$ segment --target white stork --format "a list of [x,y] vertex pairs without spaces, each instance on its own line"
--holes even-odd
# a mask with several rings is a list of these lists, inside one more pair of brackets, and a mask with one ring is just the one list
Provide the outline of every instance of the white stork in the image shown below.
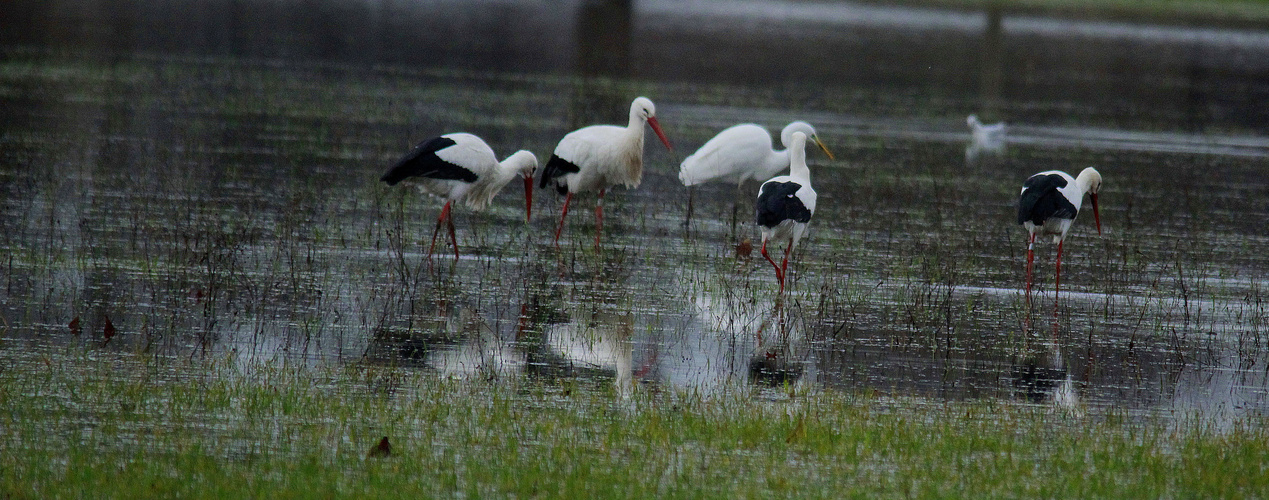
[[484,208],[500,190],[518,174],[524,178],[526,203],[526,221],[531,217],[533,174],[539,163],[530,151],[520,150],[499,163],[491,148],[480,137],[467,133],[452,133],[433,138],[422,142],[400,160],[381,177],[381,181],[394,185],[404,180],[417,181],[417,185],[422,191],[444,198],[446,202],[437,221],[429,251],[429,258],[435,246],[437,234],[442,223],[447,222],[457,261],[459,252],[450,207],[454,201],[463,201],[471,208],[477,210]]
[[631,103],[628,126],[598,125],[585,127],[569,133],[560,141],[549,161],[543,166],[539,182],[540,189],[553,183],[559,193],[566,196],[554,242],[557,246],[571,199],[576,192],[599,191],[596,206],[596,247],[598,247],[602,230],[602,202],[607,188],[617,185],[623,185],[630,188],[637,187],[642,180],[643,166],[644,122],[649,125],[668,149],[673,150],[657,121],[654,103],[646,97],[638,97]]
[[[817,196],[810,183],[810,172],[805,159],[806,133],[794,131],[789,145],[790,157],[790,175],[774,177],[761,185],[756,204],[756,222],[761,227],[762,245],[761,254],[775,267],[777,278],[780,284],[780,293],[783,293],[789,256],[804,233],[815,210]],[[789,239],[782,264],[777,265],[766,250],[769,239]]]
[[[682,183],[689,188],[688,212],[687,221],[691,220],[694,185],[714,181],[733,182],[741,189],[745,181],[751,179],[763,182],[789,168],[791,143],[794,132],[802,132],[812,141],[823,150],[830,160],[835,159],[833,154],[818,137],[815,130],[808,122],[795,121],[785,126],[781,133],[781,141],[786,150],[774,150],[772,137],[765,127],[750,123],[736,125],[724,130],[708,141],[692,155],[684,159],[680,167],[679,177]],[[733,204],[733,231],[735,218],[735,204]]]
[[1084,195],[1088,192],[1092,205],[1095,222],[1100,235],[1101,231],[1097,194],[1102,184],[1102,178],[1096,169],[1088,166],[1075,178],[1062,171],[1047,171],[1035,174],[1026,180],[1020,194],[1017,220],[1028,232],[1026,299],[1029,305],[1032,284],[1033,248],[1037,233],[1050,234],[1057,245],[1055,280],[1055,315],[1057,311],[1057,295],[1060,289],[1060,276],[1062,244],[1066,235],[1079,212]]

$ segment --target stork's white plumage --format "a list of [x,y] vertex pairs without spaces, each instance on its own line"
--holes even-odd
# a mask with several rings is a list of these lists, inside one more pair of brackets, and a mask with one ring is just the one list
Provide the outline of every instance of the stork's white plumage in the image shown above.
[[971,133],[971,143],[966,149],[966,163],[975,163],[982,154],[1001,155],[1004,151],[1007,138],[1007,125],[1003,122],[992,124],[983,124],[976,115],[970,114],[966,121]]
[[782,130],[781,141],[786,150],[774,150],[772,137],[765,127],[750,123],[737,125],[723,130],[681,163],[679,177],[685,187],[712,181],[731,182],[739,185],[750,179],[764,182],[789,167],[792,136],[794,132],[801,132],[822,149],[831,160],[835,157],[818,137],[814,128],[804,121],[796,121],[789,124]]
[[[680,167],[679,177],[682,183],[689,188],[698,184],[715,181],[736,183],[738,191],[745,181],[751,179],[763,182],[789,168],[790,162],[789,150],[794,132],[802,132],[826,153],[829,159],[834,159],[833,154],[818,137],[815,130],[808,122],[795,121],[785,126],[781,133],[781,140],[784,150],[774,150],[772,137],[765,127],[750,123],[736,125],[724,130],[708,141],[692,155],[684,159]],[[693,194],[690,188],[687,219],[691,219]]]
[[1055,279],[1055,315],[1057,312],[1057,295],[1060,288],[1060,277],[1062,244],[1068,231],[1079,212],[1085,193],[1089,194],[1092,203],[1095,222],[1100,235],[1101,231],[1097,194],[1102,184],[1102,178],[1096,169],[1088,167],[1075,178],[1062,171],[1047,171],[1036,174],[1026,180],[1020,194],[1017,220],[1028,232],[1026,299],[1029,304],[1032,283],[1033,249],[1036,235],[1040,233],[1052,235],[1057,248]]
[[551,158],[542,168],[539,187],[544,188],[551,184],[566,197],[555,239],[557,245],[572,196],[577,192],[598,191],[596,207],[596,246],[598,246],[602,229],[602,201],[607,188],[618,185],[634,188],[640,184],[643,171],[644,124],[649,125],[668,149],[673,150],[656,118],[655,105],[647,97],[638,97],[631,103],[628,126],[598,125],[585,127],[569,133],[558,144]]
[[[756,204],[756,222],[761,227],[762,243],[761,253],[775,268],[781,291],[783,293],[789,257],[802,237],[815,210],[817,196],[811,185],[809,168],[805,159],[806,133],[794,132],[789,146],[790,156],[790,174],[773,178],[763,183],[760,189]],[[768,240],[780,240],[789,239],[782,263],[778,266],[766,251]]]
[[533,175],[539,164],[536,158],[530,151],[520,150],[499,163],[492,149],[480,137],[467,133],[452,133],[433,138],[422,142],[400,160],[381,177],[381,181],[393,185],[405,180],[414,181],[421,190],[446,200],[434,231],[429,257],[434,249],[437,233],[442,223],[448,222],[448,227],[457,260],[458,248],[450,207],[454,201],[462,201],[475,210],[483,209],[504,186],[518,174],[524,178],[526,202],[526,222],[531,216]]

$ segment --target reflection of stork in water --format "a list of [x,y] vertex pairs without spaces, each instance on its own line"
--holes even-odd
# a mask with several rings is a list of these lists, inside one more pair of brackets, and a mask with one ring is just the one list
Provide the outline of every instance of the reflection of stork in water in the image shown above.
[[[410,332],[394,332],[384,331],[376,333],[366,353],[367,360],[392,365],[433,369],[448,376],[463,378],[478,376],[489,378],[511,375],[523,371],[527,356],[513,345],[513,334],[502,335],[498,319],[491,323],[474,309],[463,307],[452,313],[444,313],[430,321],[417,325]],[[508,319],[505,323],[508,327],[514,323]]]
[[460,310],[458,318],[450,318],[450,331],[460,332],[459,342],[451,347],[433,350],[431,355],[426,359],[428,364],[445,374],[453,377],[466,378],[478,375],[488,378],[500,377],[517,374],[523,371],[526,361],[526,355],[512,345],[510,341],[502,336],[499,331],[487,322],[472,309],[465,308]]
[[1011,369],[1011,379],[1017,396],[1031,403],[1040,404],[1050,400],[1055,407],[1067,409],[1079,408],[1080,397],[1069,369],[1056,342],[1047,342],[1044,353],[1032,353],[1019,362],[1014,364]]
[[[574,316],[571,321],[550,327],[545,334],[546,347],[553,353],[561,357],[563,362],[570,364],[573,371],[587,371],[612,372],[614,376],[614,386],[621,397],[629,397],[633,392],[636,374],[633,365],[633,343],[634,317],[630,314],[620,314],[590,311]],[[648,365],[639,370],[641,375],[647,371]]]
[[971,142],[965,151],[965,160],[967,164],[976,164],[982,156],[997,158],[1003,155],[1007,139],[1007,125],[1003,122],[992,124],[983,124],[976,115],[971,114],[967,118],[967,124],[971,131]]
[[750,381],[771,386],[778,386],[799,381],[802,377],[805,365],[805,343],[800,330],[795,329],[781,299],[777,299],[770,313],[755,332],[757,344],[749,364]]
[[739,296],[727,295],[701,294],[697,300],[698,317],[703,325],[707,336],[721,340],[730,337],[735,342],[725,348],[731,355],[732,369],[716,366],[728,359],[713,360],[712,364],[726,372],[718,375],[727,377],[744,374],[751,382],[774,386],[802,379],[806,362],[806,343],[801,331],[794,326],[780,301],[755,304]]

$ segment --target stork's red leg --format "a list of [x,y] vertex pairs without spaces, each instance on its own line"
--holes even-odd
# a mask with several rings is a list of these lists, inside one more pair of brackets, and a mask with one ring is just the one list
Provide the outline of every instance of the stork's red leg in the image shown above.
[[1031,291],[1033,280],[1033,259],[1034,255],[1033,250],[1035,238],[1035,233],[1031,233],[1027,251],[1026,284],[1026,293],[1025,291],[1026,302],[1029,308],[1031,302]]
[[442,223],[445,221],[449,214],[450,207],[452,202],[447,202],[444,206],[437,220],[428,254],[429,259],[430,259],[434,251],[437,236]]
[[1063,243],[1064,240],[1059,240],[1057,251],[1056,263],[1055,280],[1054,316],[1055,326],[1058,319],[1058,305],[1060,290],[1060,279],[1061,259]]
[[573,193],[569,192],[566,196],[561,215],[560,221],[555,235],[554,244],[558,249],[558,241],[563,229],[565,220]]
[[606,189],[600,189],[597,200],[595,209],[596,217],[596,224],[595,247],[597,251],[599,249],[603,223],[603,201]]
[[459,248],[456,240],[455,227],[453,221],[452,212],[448,213],[446,218],[448,226],[448,230],[451,241],[454,248],[455,260],[456,262],[459,258]]
[[784,255],[781,266],[781,270],[782,282],[787,275],[787,268],[791,251],[793,247],[794,243],[791,237],[785,250]]
[[784,273],[780,266],[776,264],[772,258],[769,255],[766,249],[767,244],[767,240],[764,239],[761,250],[761,254],[768,260],[775,269],[780,286],[780,292],[782,293],[784,289]]
[[793,242],[792,238],[790,238],[787,246],[784,253],[784,257],[781,266],[783,270],[787,272],[787,267],[789,259],[790,254],[793,246]]

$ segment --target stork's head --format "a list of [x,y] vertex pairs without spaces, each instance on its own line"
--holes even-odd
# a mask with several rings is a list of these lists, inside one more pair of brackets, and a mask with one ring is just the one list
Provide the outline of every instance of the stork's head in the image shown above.
[[536,156],[532,153],[526,150],[520,150],[508,157],[505,162],[510,164],[523,178],[525,188],[526,210],[526,223],[531,219],[532,199],[534,174],[539,165]]
[[1099,234],[1101,233],[1100,219],[1098,205],[1098,193],[1102,184],[1102,178],[1099,172],[1091,166],[1082,170],[1076,180],[1077,186],[1083,191],[1089,194],[1093,209],[1096,224]]
[[1096,195],[1099,191],[1102,184],[1102,178],[1099,172],[1094,167],[1089,167],[1081,171],[1077,179],[1077,183],[1083,190],[1091,195]]
[[651,127],[658,137],[669,150],[673,150],[672,146],[663,132],[656,118],[656,112],[654,103],[648,98],[640,96],[633,101],[631,107],[631,115],[638,117],[647,123]]

